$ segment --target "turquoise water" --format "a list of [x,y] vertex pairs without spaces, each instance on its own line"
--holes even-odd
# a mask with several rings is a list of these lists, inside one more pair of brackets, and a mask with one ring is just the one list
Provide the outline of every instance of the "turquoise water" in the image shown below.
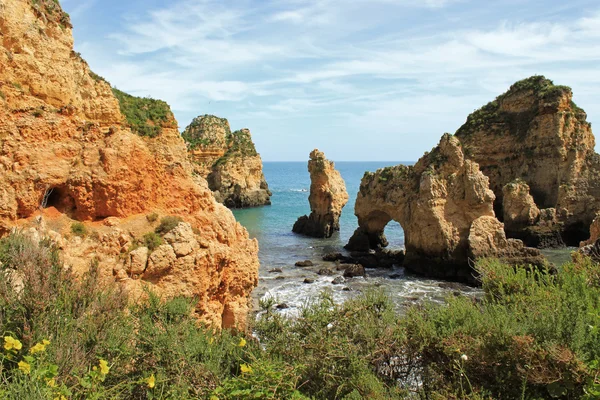
[[[292,227],[297,218],[311,212],[308,201],[310,180],[306,162],[265,162],[263,166],[265,177],[273,194],[271,206],[239,210],[233,210],[237,220],[248,229],[250,236],[259,242],[260,275],[259,286],[254,293],[255,300],[264,296],[273,296],[290,307],[293,312],[324,290],[331,291],[335,299],[341,301],[369,287],[381,287],[392,295],[398,305],[424,300],[443,301],[444,297],[457,290],[466,293],[477,293],[475,289],[457,284],[448,285],[438,281],[405,275],[403,268],[367,270],[367,278],[350,278],[342,285],[331,285],[334,276],[322,276],[317,274],[319,269],[334,265],[321,261],[322,256],[330,252],[344,252],[343,248],[358,225],[354,212],[354,205],[364,171],[373,171],[386,166],[395,165],[399,162],[336,162],[336,166],[345,181],[350,198],[342,213],[340,220],[340,232],[327,239],[315,239],[292,233]],[[399,224],[391,221],[385,231],[392,249],[404,248],[404,234]],[[293,266],[296,261],[309,259],[315,263],[315,267],[301,268]],[[306,277],[316,280],[311,284],[302,283]]]
[[[399,164],[393,162],[338,162],[334,164],[345,181],[350,198],[342,213],[340,220],[340,232],[328,239],[313,239],[292,233],[292,227],[298,217],[311,213],[308,201],[310,180],[306,162],[265,162],[263,166],[264,175],[273,194],[271,206],[239,210],[234,210],[234,214],[240,223],[247,228],[251,236],[258,239],[260,246],[260,257],[262,266],[270,268],[283,266],[293,260],[292,264],[300,258],[324,254],[333,251],[339,251],[346,243],[358,225],[354,212],[354,205],[364,171],[374,171],[382,167]],[[391,247],[403,247],[403,233],[400,225],[392,221],[385,230],[389,238]]]

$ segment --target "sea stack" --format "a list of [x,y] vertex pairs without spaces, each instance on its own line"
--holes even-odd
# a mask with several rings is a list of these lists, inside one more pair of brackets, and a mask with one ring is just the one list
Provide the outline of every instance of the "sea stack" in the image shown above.
[[456,137],[461,141],[466,157],[478,163],[481,170],[490,180],[490,188],[496,193],[495,210],[498,217],[509,217],[505,222],[508,235],[522,240],[529,246],[545,247],[563,244],[574,246],[590,237],[589,227],[600,208],[600,156],[594,151],[595,140],[585,111],[575,104],[572,91],[569,87],[556,85],[550,80],[542,76],[534,76],[513,84],[508,91],[470,115],[456,133]]
[[226,119],[210,115],[196,117],[184,131],[182,135],[187,144],[189,155],[194,164],[194,172],[206,179],[217,200],[230,208],[246,208],[267,205],[271,204],[270,198],[271,194],[263,173],[261,157],[257,152],[248,129],[242,129],[232,133],[229,123]]
[[495,196],[489,185],[488,179],[479,169],[478,164],[465,158],[460,141],[454,136],[445,133],[437,147],[425,155],[413,166],[399,165],[378,170],[374,173],[365,173],[356,199],[355,213],[358,218],[359,226],[345,248],[354,251],[365,251],[387,246],[384,229],[391,220],[398,221],[404,230],[406,251],[404,267],[416,273],[432,277],[463,281],[474,281],[470,260],[482,257],[503,257],[509,262],[543,264],[543,258],[536,249],[525,248],[520,240],[506,238],[502,223],[496,219],[493,208]]
[[[91,264],[97,265],[99,278],[118,281],[135,302],[146,289],[165,297],[182,296],[197,299],[194,310],[198,319],[217,327],[244,327],[249,309],[250,294],[258,280],[258,244],[236,220],[230,210],[216,202],[205,181],[193,175],[183,139],[177,129],[177,123],[168,105],[160,100],[130,96],[111,87],[109,83],[91,71],[87,63],[73,49],[72,29],[69,18],[56,1],[12,1],[0,2],[0,121],[0,234],[6,234],[14,228],[31,233],[37,240],[46,237],[56,242],[65,265],[77,274],[86,274]],[[161,240],[168,242],[149,254],[150,250],[134,250],[144,236],[155,231],[159,216],[184,220]]]
[[348,201],[349,197],[346,188],[345,183],[340,174],[335,168],[334,162],[326,159],[324,153],[315,148],[310,154],[310,159],[308,162],[308,170],[310,174],[311,182],[309,200],[311,211],[310,215],[300,217],[293,226],[293,232],[319,238],[330,238],[334,232],[340,230],[339,220],[342,210]]

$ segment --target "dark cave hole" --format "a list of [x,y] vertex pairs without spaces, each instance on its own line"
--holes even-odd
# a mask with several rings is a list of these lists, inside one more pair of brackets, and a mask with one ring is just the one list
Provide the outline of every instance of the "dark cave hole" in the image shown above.
[[66,192],[64,188],[59,187],[55,187],[47,190],[45,198],[46,201],[44,206],[45,208],[54,207],[59,211],[65,213],[73,213],[76,209],[76,205],[74,199]]

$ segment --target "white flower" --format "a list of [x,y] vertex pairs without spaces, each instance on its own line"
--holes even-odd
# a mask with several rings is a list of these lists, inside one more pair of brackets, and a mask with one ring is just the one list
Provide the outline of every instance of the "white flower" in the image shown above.
[[467,361],[468,360],[468,356],[465,354],[463,354],[462,353],[461,358],[463,361]]

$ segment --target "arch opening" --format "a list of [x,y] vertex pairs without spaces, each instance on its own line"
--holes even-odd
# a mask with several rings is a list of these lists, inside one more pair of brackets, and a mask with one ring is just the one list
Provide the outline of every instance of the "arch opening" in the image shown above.
[[398,222],[394,220],[390,220],[384,228],[384,234],[388,244],[387,248],[391,250],[398,250],[405,249],[405,240],[404,231],[402,227]]

